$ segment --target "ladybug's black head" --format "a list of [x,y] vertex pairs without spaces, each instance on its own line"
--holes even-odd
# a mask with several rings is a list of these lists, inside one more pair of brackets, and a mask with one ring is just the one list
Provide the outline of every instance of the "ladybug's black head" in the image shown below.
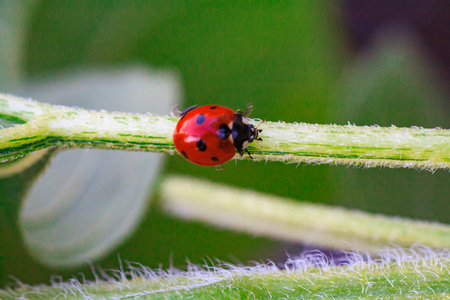
[[247,149],[248,145],[255,140],[262,140],[258,136],[262,130],[256,128],[251,124],[248,123],[248,119],[242,115],[237,113],[234,119],[232,129],[232,134],[235,147],[238,152],[242,157],[245,150],[249,155],[251,157]]
[[[253,126],[254,125],[249,124],[249,132],[250,130],[249,139],[249,143],[253,142],[253,140],[257,140],[262,141],[261,137],[260,139],[259,137],[259,133],[262,132],[262,129],[258,129]],[[257,128],[259,126],[258,124]]]

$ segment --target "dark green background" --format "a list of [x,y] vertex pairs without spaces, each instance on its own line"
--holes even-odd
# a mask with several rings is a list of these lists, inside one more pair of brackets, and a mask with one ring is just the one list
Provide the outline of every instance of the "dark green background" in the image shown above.
[[[38,1],[28,26],[23,70],[28,78],[35,79],[58,72],[113,65],[142,64],[151,68],[172,69],[180,74],[184,95],[183,107],[212,103],[228,106],[233,109],[244,108],[249,101],[254,105],[253,117],[274,121],[347,124],[368,125],[372,124],[406,126],[449,127],[447,95],[440,91],[439,82],[433,79],[432,64],[413,42],[385,34],[386,38],[375,41],[359,52],[353,51],[340,14],[340,2],[316,1],[81,1],[76,0],[56,1]],[[448,172],[440,171],[433,174],[425,171],[394,169],[360,169],[332,166],[319,166],[241,161],[225,164],[226,172],[191,164],[177,155],[168,158],[162,175],[175,173],[206,178],[237,186],[305,201],[316,202],[362,209],[367,211],[450,223],[447,205],[450,189]],[[170,259],[176,267],[183,267],[187,259],[197,264],[210,257],[226,260],[278,259],[285,248],[282,242],[217,229],[207,225],[178,219],[164,214],[159,208],[158,197],[154,195],[149,212],[139,228],[127,242],[97,264],[104,268],[118,268],[118,255],[124,260],[135,261],[151,267],[168,266]],[[8,216],[3,216],[0,236],[3,276],[12,275],[27,283],[47,283],[51,274],[73,275],[80,271],[90,274],[89,268],[70,270],[51,270],[39,264],[27,255],[14,221],[17,216],[17,199],[29,182],[29,176],[22,175],[0,182],[0,202]]]

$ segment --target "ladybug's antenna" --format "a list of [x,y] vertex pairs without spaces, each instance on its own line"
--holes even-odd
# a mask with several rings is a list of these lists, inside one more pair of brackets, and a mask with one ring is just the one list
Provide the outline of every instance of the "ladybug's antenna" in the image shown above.
[[261,140],[263,139],[258,136],[261,131],[262,133],[262,129],[258,129],[259,126],[264,122],[265,122],[265,120],[261,120],[258,125],[254,128],[255,132],[255,136],[254,139],[259,141],[263,141]]
[[171,113],[171,115],[178,117],[180,117],[181,111],[179,109],[179,104],[177,104],[172,108]]
[[[259,128],[258,127],[263,123],[267,121],[264,120],[261,120],[255,128],[255,130]],[[259,130],[259,132],[262,132],[262,130]]]

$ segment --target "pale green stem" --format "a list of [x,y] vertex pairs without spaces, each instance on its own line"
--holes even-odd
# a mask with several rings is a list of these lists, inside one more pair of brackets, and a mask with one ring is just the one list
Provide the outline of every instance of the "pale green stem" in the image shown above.
[[414,244],[419,244],[435,248],[450,248],[450,225],[372,214],[360,211],[302,202],[227,186],[193,178],[170,176],[162,182],[160,191],[164,208],[171,213],[184,218],[202,221],[217,226],[291,242],[304,243],[335,249],[360,249],[371,252],[383,247],[394,244],[399,246],[408,247]]
[[[374,126],[370,127],[307,124],[300,123],[265,122],[260,125],[262,142],[256,141],[251,144],[249,150],[256,161],[279,161],[293,163],[320,163],[354,165],[362,165],[367,167],[380,166],[429,169],[427,170],[446,169],[450,168],[450,129],[403,128]],[[0,117],[26,123],[0,130],[0,161],[12,160],[37,150],[54,146],[63,146],[85,148],[94,148],[175,153],[172,136],[177,121],[175,117],[100,111],[90,111],[77,108],[49,105],[0,94]]]

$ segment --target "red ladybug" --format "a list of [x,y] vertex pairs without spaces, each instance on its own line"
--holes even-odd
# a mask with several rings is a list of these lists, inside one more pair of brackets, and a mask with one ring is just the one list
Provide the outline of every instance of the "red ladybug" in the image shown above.
[[209,166],[219,165],[228,161],[234,157],[236,150],[242,156],[245,150],[251,157],[247,147],[254,140],[262,140],[257,136],[262,130],[256,128],[248,122],[247,116],[251,110],[251,106],[246,107],[248,112],[244,113],[240,111],[235,112],[227,107],[216,105],[206,105],[202,106],[193,106],[186,109],[180,113],[181,117],[176,126],[173,136],[174,145],[178,151],[183,157],[192,162],[200,165]]

